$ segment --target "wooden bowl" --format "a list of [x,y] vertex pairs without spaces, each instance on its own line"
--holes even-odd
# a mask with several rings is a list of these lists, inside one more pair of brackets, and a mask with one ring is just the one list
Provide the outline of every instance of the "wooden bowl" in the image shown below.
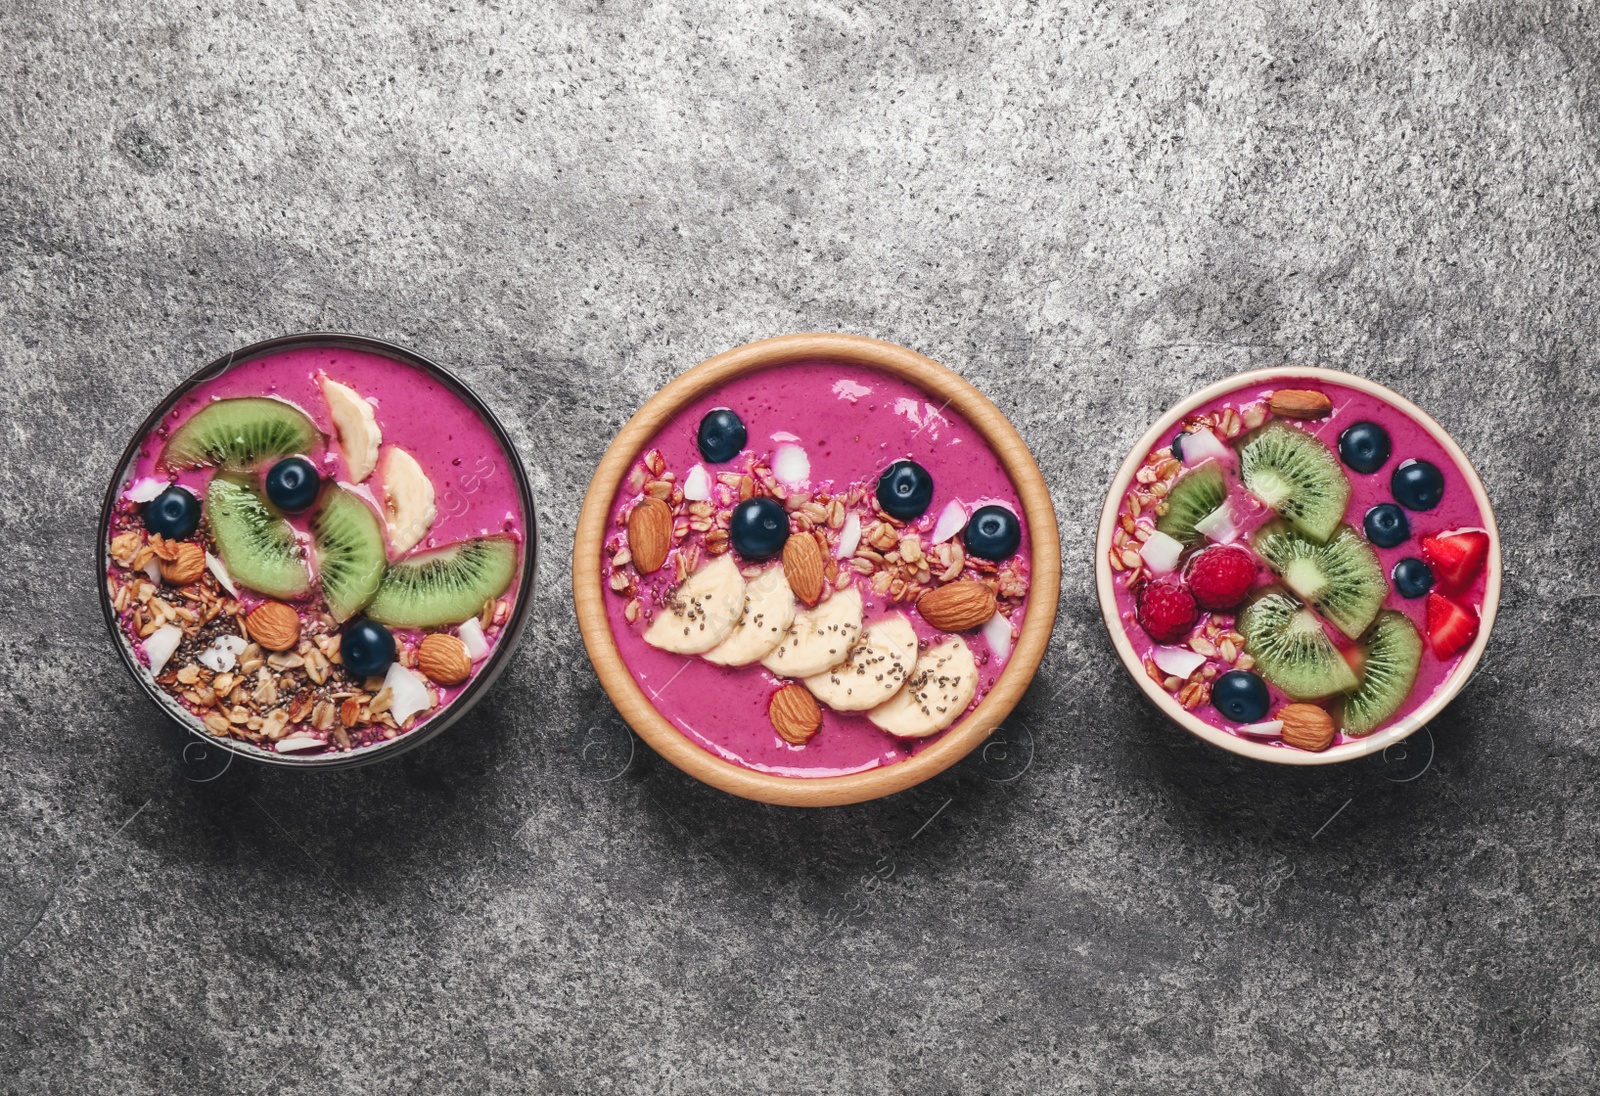
[[[1322,765],[1351,760],[1386,750],[1415,732],[1439,714],[1469,682],[1487,644],[1496,614],[1502,578],[1502,561],[1498,533],[1488,496],[1465,453],[1431,417],[1400,395],[1370,380],[1331,369],[1283,366],[1238,374],[1202,389],[1174,406],[1137,442],[1112,482],[1101,516],[1096,543],[1096,583],[1103,619],[1120,660],[1145,695],[1162,713],[1199,738],[1242,756],[1287,765]],[[1121,503],[1145,455],[1176,429],[1184,416],[1215,399],[1239,389],[1274,380],[1316,379],[1354,389],[1393,405],[1424,428],[1456,463],[1473,495],[1491,539],[1479,634],[1449,677],[1424,704],[1396,722],[1368,736],[1318,752],[1272,746],[1229,733],[1192,715],[1146,674],[1119,616],[1112,571],[1108,559]]]
[[[653,396],[618,433],[595,472],[579,517],[574,547],[573,582],[576,613],[587,651],[602,684],[625,720],[654,750],[683,771],[711,785],[740,796],[778,805],[823,806],[857,803],[900,791],[942,772],[986,739],[1017,704],[1042,660],[1055,619],[1060,585],[1060,537],[1048,491],[1028,448],[1004,415],[978,390],[949,369],[909,349],[868,338],[837,334],[796,334],[733,348],[694,367]],[[1009,477],[1024,511],[1031,539],[1031,582],[1028,611],[1009,662],[979,705],[922,752],[894,764],[850,775],[812,778],[777,776],[726,762],[692,742],[659,713],[623,663],[608,622],[601,565],[608,520],[616,494],[632,464],[674,415],[702,395],[747,372],[820,359],[873,368],[906,380],[955,409],[991,447]]]

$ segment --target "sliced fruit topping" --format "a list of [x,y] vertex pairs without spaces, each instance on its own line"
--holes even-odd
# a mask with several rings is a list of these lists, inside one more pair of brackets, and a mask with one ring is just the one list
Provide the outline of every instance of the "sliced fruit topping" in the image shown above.
[[1193,595],[1179,584],[1169,581],[1153,581],[1145,584],[1138,593],[1136,612],[1139,623],[1151,637],[1159,643],[1170,643],[1184,636],[1194,624],[1198,616],[1198,609]]
[[909,521],[921,516],[931,503],[934,489],[932,477],[924,467],[912,460],[900,460],[893,463],[881,473],[876,488],[876,500],[887,514],[902,521]]
[[[456,624],[480,613],[486,601],[500,596],[510,585],[517,572],[518,546],[511,537],[493,536],[465,541],[416,555],[388,567],[378,591],[368,607],[368,615],[374,620],[394,627],[425,628]],[[743,599],[735,596],[734,613]]]
[[1316,614],[1280,591],[1268,591],[1247,606],[1239,617],[1238,628],[1245,638],[1246,649],[1255,660],[1255,667],[1262,677],[1294,700],[1311,699],[1355,689],[1359,683],[1352,669],[1329,638]]
[[660,649],[679,654],[700,654],[715,648],[732,634],[743,613],[745,601],[745,584],[737,566],[731,557],[724,555],[690,575],[675,591],[670,602],[662,609],[645,633],[645,641]]
[[1220,465],[1214,462],[1207,462],[1196,467],[1178,479],[1166,498],[1167,512],[1157,521],[1157,530],[1181,542],[1187,543],[1197,539],[1196,524],[1225,504],[1227,494],[1227,482]]
[[968,554],[996,562],[1006,560],[1015,553],[1020,545],[1021,533],[1020,523],[1015,514],[1004,506],[990,504],[980,507],[971,516],[964,531],[964,541]]
[[339,440],[340,447],[350,479],[358,483],[363,481],[375,470],[383,433],[376,422],[374,407],[350,387],[321,375],[319,383]]
[[396,650],[394,637],[387,628],[369,619],[361,619],[349,625],[343,633],[340,646],[341,660],[348,672],[358,678],[372,677],[385,673],[394,661]]
[[184,539],[192,535],[198,528],[201,516],[201,505],[199,499],[186,489],[173,485],[162,491],[145,505],[143,516],[145,527],[149,533],[171,539]]
[[726,408],[718,408],[707,413],[700,422],[697,434],[697,445],[703,458],[712,463],[724,463],[733,459],[744,449],[748,438],[746,426],[736,413]]
[[277,515],[251,481],[229,474],[219,474],[209,482],[205,510],[219,554],[230,576],[239,584],[274,598],[291,599],[306,595],[312,583],[303,553],[287,520]]
[[402,555],[420,543],[431,529],[437,515],[433,483],[414,456],[403,448],[390,447],[382,458],[382,484],[389,541],[395,554]]
[[1294,703],[1281,708],[1275,715],[1281,726],[1281,738],[1284,744],[1312,752],[1320,752],[1331,744],[1335,735],[1335,725],[1330,714],[1318,706],[1305,703]]
[[1187,565],[1186,578],[1188,587],[1200,607],[1212,611],[1230,610],[1242,602],[1257,581],[1257,565],[1251,553],[1239,546],[1214,546],[1196,553]]
[[1361,474],[1375,473],[1390,457],[1392,450],[1390,435],[1381,425],[1368,421],[1362,421],[1354,424],[1342,432],[1339,439],[1339,453],[1343,462],[1354,471]]
[[1282,578],[1286,586],[1352,639],[1360,635],[1371,623],[1388,594],[1388,585],[1375,551],[1353,530],[1345,526],[1326,544],[1316,544],[1282,521],[1274,521],[1259,529],[1251,540],[1257,554]]
[[1361,682],[1357,690],[1344,698],[1339,707],[1340,723],[1346,733],[1358,737],[1372,733],[1389,720],[1405,701],[1415,682],[1422,653],[1422,640],[1415,627],[1404,614],[1392,610],[1381,613],[1361,642]]
[[161,465],[176,469],[212,466],[233,471],[253,469],[270,460],[297,453],[311,453],[322,437],[308,416],[289,404],[273,398],[251,397],[219,400],[198,411],[173,433],[162,450]]
[[1252,724],[1264,718],[1270,703],[1270,694],[1262,678],[1253,672],[1242,670],[1232,670],[1217,678],[1211,688],[1211,703],[1230,721],[1240,724]]
[[279,461],[272,466],[265,478],[266,493],[270,501],[281,510],[287,513],[301,513],[315,503],[321,487],[321,478],[312,462],[303,457],[293,456]]
[[911,624],[903,615],[895,614],[866,628],[846,659],[839,665],[804,679],[805,686],[822,702],[837,711],[864,711],[886,702],[899,690],[917,661],[917,638]]
[[1363,526],[1367,539],[1373,544],[1381,548],[1393,548],[1406,541],[1410,535],[1409,521],[1403,509],[1392,503],[1382,503],[1370,508],[1364,518]]
[[1397,562],[1391,573],[1391,580],[1395,588],[1404,598],[1415,599],[1425,596],[1433,587],[1435,580],[1432,570],[1422,560],[1412,557],[1408,557]]
[[960,717],[975,696],[978,682],[976,663],[965,642],[959,636],[952,636],[921,654],[904,684],[888,701],[868,712],[868,719],[881,729],[898,737],[925,737],[942,731]]
[[779,645],[760,661],[763,666],[777,676],[803,678],[831,669],[845,659],[861,635],[863,607],[860,592],[853,586],[835,594],[814,610],[797,614]]
[[1476,612],[1459,604],[1439,593],[1432,593],[1428,595],[1426,621],[1430,644],[1439,659],[1448,659],[1459,653],[1472,643],[1478,633],[1480,621]]
[[1391,478],[1391,492],[1398,503],[1413,511],[1426,511],[1434,509],[1441,502],[1444,491],[1444,480],[1441,472],[1436,466],[1426,460],[1407,460],[1397,467]]
[[1323,443],[1305,431],[1274,421],[1247,436],[1240,449],[1241,474],[1247,490],[1318,543],[1328,540],[1341,521],[1352,489],[1336,460]]
[[1183,543],[1160,531],[1155,529],[1140,549],[1140,556],[1148,570],[1154,575],[1165,575],[1176,569],[1184,548]]
[[311,521],[314,554],[324,601],[335,619],[342,622],[354,616],[370,603],[380,588],[387,564],[382,526],[376,514],[362,499],[344,488],[333,486],[326,491],[321,507]]
[[790,530],[788,515],[781,504],[770,498],[758,497],[741,501],[732,512],[729,532],[732,545],[739,554],[750,560],[763,560],[778,555],[783,549]]
[[745,584],[743,609],[735,627],[723,641],[705,653],[706,660],[720,665],[743,666],[759,661],[775,650],[790,628],[796,613],[796,602],[783,566],[773,566]]
[[1489,550],[1489,538],[1486,532],[1479,530],[1464,530],[1422,538],[1422,553],[1444,592],[1458,593],[1468,588],[1483,568]]

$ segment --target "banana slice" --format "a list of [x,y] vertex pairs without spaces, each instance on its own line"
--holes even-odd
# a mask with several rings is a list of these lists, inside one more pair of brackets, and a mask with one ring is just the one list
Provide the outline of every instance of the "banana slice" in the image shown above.
[[975,660],[962,637],[952,636],[922,654],[902,688],[889,700],[867,713],[868,719],[881,729],[899,737],[925,737],[945,729],[964,713],[976,693],[978,677]]
[[320,375],[318,379],[335,428],[350,480],[358,483],[364,481],[375,469],[382,440],[381,430],[376,422],[373,406],[350,387]]
[[903,615],[895,614],[865,629],[860,640],[851,650],[848,658],[839,666],[805,678],[803,683],[819,700],[838,711],[863,711],[885,703],[900,689],[917,660],[917,639],[913,627]]
[[796,609],[795,598],[781,564],[770,568],[754,579],[747,582],[744,588],[745,600],[741,617],[730,635],[718,645],[705,654],[706,660],[720,665],[743,666],[757,661],[771,653],[784,638],[794,620]]
[[646,642],[660,649],[679,654],[701,654],[714,648],[729,636],[739,621],[744,605],[744,581],[731,556],[724,555],[691,575],[677,588],[670,603],[662,608],[643,636]]
[[394,555],[404,554],[420,542],[430,529],[437,515],[434,486],[416,459],[408,451],[391,446],[383,458],[382,480],[388,536]]
[[797,614],[781,644],[761,661],[764,667],[779,677],[800,678],[818,674],[839,664],[846,659],[861,634],[863,606],[859,591],[852,587],[837,593],[814,610]]

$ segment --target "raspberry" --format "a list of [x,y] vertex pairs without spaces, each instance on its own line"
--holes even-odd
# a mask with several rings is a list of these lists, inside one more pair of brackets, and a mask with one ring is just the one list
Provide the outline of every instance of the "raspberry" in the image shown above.
[[1237,606],[1256,584],[1257,568],[1253,555],[1243,548],[1236,546],[1215,546],[1198,552],[1189,563],[1186,579],[1198,605],[1207,610],[1228,610]]
[[1139,592],[1137,604],[1137,618],[1144,629],[1157,643],[1170,643],[1184,636],[1194,624],[1198,616],[1196,601],[1189,591],[1176,583],[1163,581],[1149,583]]

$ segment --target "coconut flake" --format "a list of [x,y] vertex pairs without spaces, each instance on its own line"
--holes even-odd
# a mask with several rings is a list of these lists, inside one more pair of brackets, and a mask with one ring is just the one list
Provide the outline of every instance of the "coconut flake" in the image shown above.
[[983,627],[981,634],[990,647],[993,659],[1001,666],[1007,661],[1011,652],[1013,639],[1011,622],[1003,615],[997,612]]
[[123,496],[129,501],[141,504],[151,502],[162,493],[169,485],[169,481],[151,477],[143,477],[129,487]]
[[861,536],[861,524],[859,515],[852,511],[846,517],[840,533],[840,539],[835,553],[837,559],[846,559],[852,556],[858,548]]
[[774,475],[779,482],[787,486],[798,486],[808,484],[810,475],[810,463],[808,455],[802,447],[792,444],[782,444],[775,450],[771,464]]
[[1238,733],[1252,737],[1271,738],[1281,737],[1283,725],[1282,720],[1272,720],[1236,727]]
[[222,587],[227,590],[229,594],[237,597],[238,591],[232,580],[230,575],[222,561],[212,553],[206,552],[206,565]]
[[150,579],[154,583],[158,585],[162,582],[162,574],[160,568],[160,561],[153,556],[143,567],[143,571]]
[[685,478],[682,488],[684,499],[692,501],[708,501],[711,497],[711,481],[706,469],[700,464],[696,464],[690,469]]
[[433,706],[433,695],[422,678],[398,662],[393,662],[386,675],[384,685],[392,692],[391,714],[397,724],[404,727],[410,717]]
[[219,636],[213,640],[209,647],[198,656],[198,662],[217,673],[230,671],[235,667],[237,656],[247,647],[247,642],[238,635],[227,634]]
[[159,628],[143,641],[142,649],[148,660],[152,675],[159,676],[182,641],[183,633],[181,628],[172,624],[166,624]]
[[276,750],[281,753],[320,748],[327,744],[324,740],[308,733],[302,732],[297,732],[280,739],[276,744]]
[[1208,429],[1201,428],[1184,435],[1181,445],[1183,462],[1186,466],[1193,467],[1211,459],[1226,458],[1231,455],[1231,450]]
[[473,617],[462,623],[458,628],[458,637],[465,647],[470,659],[474,662],[480,661],[489,654],[490,649],[478,618]]
[[1177,647],[1155,646],[1151,653],[1152,659],[1159,668],[1169,675],[1185,680],[1197,669],[1206,662],[1206,657],[1186,648]]
[[1169,573],[1176,568],[1183,549],[1183,543],[1158,530],[1153,532],[1140,551],[1140,555],[1152,573],[1162,575]]
[[1195,524],[1194,529],[1214,542],[1220,544],[1230,544],[1238,538],[1239,532],[1232,519],[1231,509],[1226,500],[1223,504]]
[[953,499],[942,511],[932,531],[931,543],[940,544],[952,538],[966,525],[969,517],[965,504],[959,499]]

